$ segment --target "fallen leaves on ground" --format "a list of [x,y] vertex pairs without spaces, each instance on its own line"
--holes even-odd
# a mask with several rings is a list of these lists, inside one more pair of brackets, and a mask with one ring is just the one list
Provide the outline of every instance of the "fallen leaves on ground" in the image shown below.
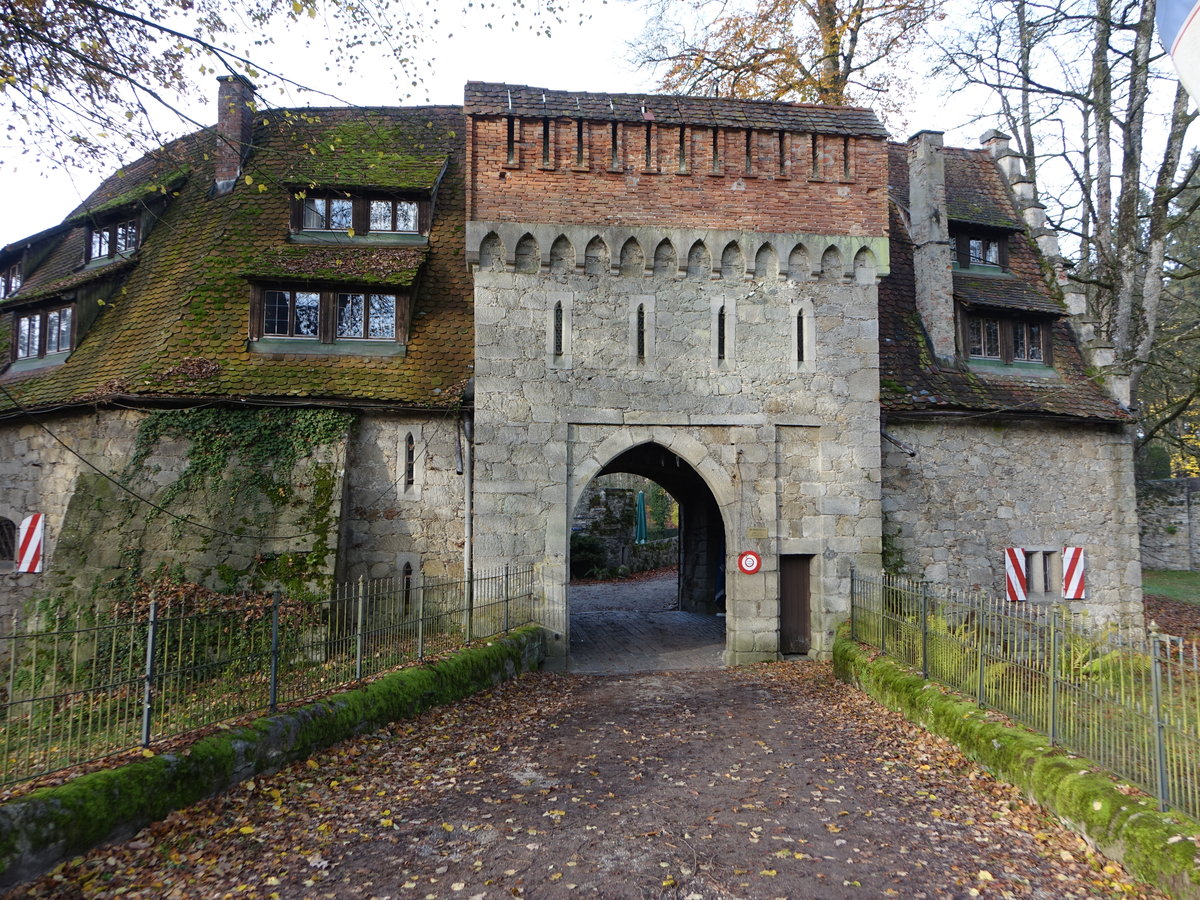
[[1156,897],[1021,798],[964,758],[952,744],[934,738],[833,678],[827,665],[779,663],[734,670],[596,678],[537,674],[334,748],[169,817],[125,843],[96,850],[9,896],[169,898],[484,898],[594,896],[607,898],[848,897]]

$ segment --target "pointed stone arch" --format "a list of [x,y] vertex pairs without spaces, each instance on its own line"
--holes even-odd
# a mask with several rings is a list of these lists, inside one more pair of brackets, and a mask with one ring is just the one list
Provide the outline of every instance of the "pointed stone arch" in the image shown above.
[[854,279],[857,284],[873,284],[876,280],[878,272],[878,264],[874,254],[868,247],[863,247],[858,250],[853,260]]
[[574,271],[576,262],[576,254],[575,249],[569,238],[564,235],[559,235],[551,245],[549,267],[551,274],[561,275],[570,274]]
[[654,254],[653,269],[654,275],[674,275],[678,269],[678,258],[674,247],[669,239],[665,238],[657,246]]
[[762,244],[755,255],[755,276],[760,279],[776,279],[779,275],[779,259],[774,245],[768,242]]
[[744,279],[746,268],[745,257],[737,241],[730,241],[725,247],[722,253],[721,264],[721,275],[723,279]]
[[844,276],[844,265],[842,252],[834,245],[830,245],[824,251],[821,258],[821,281],[841,281]]
[[519,240],[516,246],[514,270],[518,273],[527,274],[536,274],[540,268],[540,250],[536,240],[531,234],[526,233]]
[[689,250],[687,262],[687,275],[691,278],[708,278],[712,273],[712,255],[702,240],[696,240]]
[[788,265],[787,276],[789,280],[800,281],[810,280],[812,274],[811,261],[808,251],[803,243],[797,243],[790,252],[788,259]]
[[480,244],[479,253],[479,269],[483,271],[502,271],[504,267],[504,249],[502,241],[494,231],[487,234]]
[[597,234],[590,240],[585,249],[585,258],[584,267],[586,275],[608,275],[611,267],[611,255],[607,243]]
[[622,276],[639,276],[645,273],[645,253],[636,238],[630,237],[621,248],[619,260],[619,271]]

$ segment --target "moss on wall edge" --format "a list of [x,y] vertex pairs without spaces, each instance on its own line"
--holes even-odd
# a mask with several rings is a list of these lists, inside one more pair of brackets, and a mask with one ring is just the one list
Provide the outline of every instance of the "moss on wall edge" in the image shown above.
[[1177,812],[1159,812],[1154,801],[1142,795],[1124,793],[1123,786],[1091,761],[1050,746],[1048,737],[991,718],[974,703],[899,666],[895,661],[869,651],[850,638],[847,624],[838,630],[833,652],[835,676],[858,687],[874,699],[930,731],[957,744],[966,755],[1002,780],[1015,785],[1112,860],[1120,861],[1132,875],[1183,900],[1200,900],[1200,849],[1194,839],[1200,836],[1200,824]]
[[539,667],[545,656],[545,636],[540,626],[528,626],[485,645],[466,649],[438,662],[393,672],[368,684],[204,738],[181,752],[165,753],[111,769],[86,774],[61,785],[40,789],[0,806],[0,887],[8,887],[41,875],[60,862],[100,844],[128,837],[149,823],[261,773],[270,772],[339,741],[377,729],[393,721],[408,719],[431,707],[452,702]]

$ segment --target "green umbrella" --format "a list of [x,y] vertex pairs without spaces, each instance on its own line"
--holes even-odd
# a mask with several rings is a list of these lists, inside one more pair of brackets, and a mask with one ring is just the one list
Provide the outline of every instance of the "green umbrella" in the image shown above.
[[640,544],[646,543],[647,539],[647,527],[645,497],[644,492],[638,490],[636,501],[635,543]]

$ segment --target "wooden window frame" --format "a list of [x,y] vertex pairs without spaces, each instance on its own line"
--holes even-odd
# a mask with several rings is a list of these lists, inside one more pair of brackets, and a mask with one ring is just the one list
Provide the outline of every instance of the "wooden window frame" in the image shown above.
[[[1053,367],[1053,319],[1049,318],[1003,314],[999,312],[973,312],[959,310],[959,338],[962,356],[966,359],[1005,365],[1024,363]],[[986,323],[995,322],[997,327],[998,353],[994,356],[972,353],[971,327],[973,322],[980,322],[982,327],[986,327]],[[1017,342],[1014,335],[1018,328],[1026,331],[1026,347],[1030,346],[1028,331],[1032,326],[1038,328],[1040,333],[1038,343],[1041,349],[1041,359],[1031,358],[1027,349],[1024,357],[1017,356]]]
[[[323,286],[313,287],[273,283],[256,286],[252,293],[250,339],[256,341],[261,339],[312,342],[324,344],[342,343],[407,344],[409,337],[409,319],[411,295],[407,289],[374,286],[370,287],[340,286],[333,288]],[[350,294],[364,295],[364,307],[372,294],[395,297],[395,329],[393,337],[338,336],[338,312],[341,297]],[[298,292],[318,294],[316,335],[295,334],[295,296]],[[268,333],[266,329],[267,294],[274,292],[289,293],[288,334]],[[364,334],[369,331],[369,319],[364,314]]]
[[[432,213],[430,201],[426,198],[417,198],[395,194],[377,193],[354,194],[341,191],[320,191],[315,193],[303,192],[292,195],[291,230],[295,233],[320,233],[343,234],[351,237],[369,234],[404,235],[428,235]],[[331,217],[328,204],[324,216],[324,228],[306,227],[305,222],[306,205],[309,201],[348,200],[351,204],[351,228],[330,227]],[[416,206],[415,230],[391,228],[373,231],[371,227],[371,203],[392,203],[392,217],[393,227],[398,223],[397,204],[412,204]]]
[[8,265],[0,276],[0,299],[8,298],[18,290],[19,290],[23,282],[23,264],[19,261]]
[[[951,235],[954,248],[954,265],[957,270],[985,272],[992,271],[1009,272],[1009,258],[1008,235],[1000,233],[966,229],[962,230],[955,229]],[[971,241],[985,241],[996,245],[998,264],[979,264],[972,267],[970,252]]]
[[[85,262],[92,262],[98,260],[110,260],[128,257],[140,247],[143,237],[141,224],[137,216],[109,221],[101,225],[94,225],[89,228],[85,243]],[[133,236],[132,246],[119,247],[118,236],[129,233],[122,230],[127,228],[131,229]],[[96,240],[99,235],[106,236],[106,246],[102,252],[97,252]]]
[[[75,303],[66,303],[52,306],[33,311],[13,313],[13,338],[11,342],[10,358],[12,361],[43,358],[53,354],[67,354],[75,348],[77,323],[78,318],[75,314]],[[67,346],[49,350],[49,319],[52,314],[65,312],[69,313],[70,321]],[[20,328],[23,320],[38,320],[37,346],[32,352],[20,353]],[[56,333],[62,333],[56,329]]]

